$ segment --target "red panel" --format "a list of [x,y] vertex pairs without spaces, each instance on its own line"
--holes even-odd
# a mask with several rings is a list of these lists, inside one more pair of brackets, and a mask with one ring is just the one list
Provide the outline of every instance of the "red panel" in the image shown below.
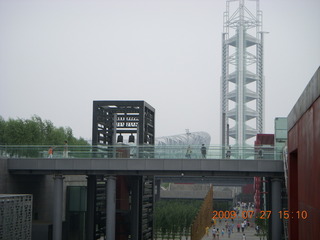
[[298,147],[298,129],[299,127],[297,123],[288,133],[288,153],[289,153],[297,149]]
[[245,194],[254,194],[254,191],[253,184],[248,184],[242,187],[242,192]]
[[320,191],[317,190],[320,188],[320,108],[320,99],[318,98],[299,120],[293,128],[289,131],[288,135],[289,177],[288,193],[289,195],[289,211],[308,211],[308,218],[304,220],[302,219],[298,220],[295,218],[289,220],[289,239],[319,239],[320,213]]
[[273,146],[274,144],[274,134],[257,134],[255,144],[255,146],[264,145],[269,145]]
[[[289,169],[288,172],[288,180],[289,178],[288,185],[288,194],[289,198],[288,202],[289,206],[289,211],[292,212],[296,212],[298,209],[298,203],[299,199],[298,190],[298,176],[297,178],[298,172],[298,153],[299,152],[296,151],[292,152],[288,155],[289,159],[288,164]],[[292,236],[298,236],[299,232],[298,224],[298,220],[296,219],[289,219],[289,239],[291,235]],[[290,238],[293,239],[295,238]]]
[[[314,189],[320,189],[320,98],[318,98],[314,104],[313,109],[314,107],[313,124],[313,143],[314,153],[312,167],[313,167],[313,171],[315,174],[313,181],[314,185]],[[320,211],[320,195],[319,191],[314,191],[314,194],[312,195],[313,203],[314,207]],[[320,216],[320,214],[317,215]]]
[[128,177],[126,176],[117,176],[117,189],[116,193],[117,197],[117,209],[124,210],[129,210],[129,196],[128,181]]
[[[313,149],[312,145],[313,125],[313,110],[311,107],[302,117],[299,122],[298,158],[298,176],[299,182],[298,180],[299,187],[298,185],[299,193],[299,201],[303,202],[310,201],[311,197],[310,189],[306,187],[306,183],[312,183],[312,177],[313,173],[312,168],[312,155]],[[303,181],[300,180],[303,179]]]
[[255,190],[254,188],[255,192],[254,197],[255,210],[256,214],[258,212],[260,212],[260,196],[261,192],[260,194],[261,182],[261,177],[254,177],[254,184]]
[[121,146],[122,145],[118,145],[116,149],[117,158],[130,158],[130,151],[127,145]]
[[117,176],[117,180],[116,183],[117,187],[116,194],[116,206],[117,210],[121,210],[116,214],[116,240],[127,240],[128,238],[128,234],[129,230],[126,219],[124,218],[127,216],[122,214],[122,213],[129,210],[129,187],[128,180],[129,182],[128,176]]

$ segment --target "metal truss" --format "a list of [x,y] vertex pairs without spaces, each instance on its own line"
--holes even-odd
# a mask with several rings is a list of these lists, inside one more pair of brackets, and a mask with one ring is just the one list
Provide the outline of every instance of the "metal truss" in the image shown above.
[[264,87],[263,64],[263,42],[262,21],[262,13],[259,8],[259,0],[227,0],[226,5],[226,11],[224,14],[224,21],[222,39],[222,65],[221,88],[221,121],[222,125],[221,129],[222,143],[225,146],[229,144],[229,140],[231,140],[230,144],[241,147],[247,145],[247,140],[253,137],[258,133],[262,133],[264,126]]
[[155,145],[159,145],[164,146],[168,145],[171,146],[180,146],[193,145],[193,146],[205,144],[205,145],[209,147],[211,138],[209,134],[205,132],[190,132],[192,133],[169,136],[161,137],[155,139]]

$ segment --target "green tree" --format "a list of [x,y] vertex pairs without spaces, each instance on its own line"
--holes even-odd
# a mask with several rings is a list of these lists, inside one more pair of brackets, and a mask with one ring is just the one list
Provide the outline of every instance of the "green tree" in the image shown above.
[[190,227],[197,213],[202,201],[200,200],[161,200],[156,203],[155,208],[155,231],[160,234],[162,239],[166,238],[175,239],[178,237],[178,239],[182,239],[182,236],[190,235]]
[[261,238],[259,239],[265,239],[267,235],[269,222],[269,219],[261,218],[262,214],[263,213],[257,213],[256,216],[255,223],[257,227],[258,225],[259,229],[259,233],[255,234]]
[[6,123],[4,119],[0,116],[0,145],[3,145],[5,140],[4,134],[5,134]]
[[24,144],[24,140],[23,131],[24,131],[23,126],[23,121],[20,119],[15,120],[11,119],[9,119],[6,123],[6,127],[4,130],[4,143],[10,145],[20,145]]
[[[68,141],[68,145],[77,145],[88,146],[89,144],[82,138],[77,139],[73,135],[71,127],[62,128],[64,127],[55,127],[51,121],[47,120],[43,121],[40,117],[35,115],[30,119],[25,120],[20,118],[16,119],[10,119],[6,122],[0,115],[0,145],[4,146],[13,145],[20,145],[18,149],[13,147],[10,149],[6,148],[6,153],[11,155],[24,156],[38,156],[40,151],[40,146],[61,146],[61,149],[64,141]],[[31,150],[26,148],[25,149],[21,148],[21,145],[34,145],[39,146],[39,148],[35,147]]]

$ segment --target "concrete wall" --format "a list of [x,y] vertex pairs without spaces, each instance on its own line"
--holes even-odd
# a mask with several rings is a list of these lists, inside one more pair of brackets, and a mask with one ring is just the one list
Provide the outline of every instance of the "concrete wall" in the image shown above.
[[7,159],[1,158],[0,161],[0,193],[5,194],[33,194],[33,220],[40,220],[44,222],[51,222],[52,217],[52,213],[51,209],[53,198],[53,181],[52,176],[38,175],[11,175],[7,170]]
[[[53,213],[52,209],[54,196],[53,193],[53,184],[54,184],[52,175],[28,175],[10,174],[7,169],[7,158],[0,158],[0,194],[33,194],[33,223],[39,226],[49,225],[52,224],[52,217]],[[86,176],[80,175],[82,176],[65,176],[64,183],[64,192],[63,215],[63,219],[65,220],[66,192],[67,186],[86,186]],[[41,227],[41,232],[44,228],[46,227]]]
[[[288,133],[288,165],[289,169],[288,174],[288,184],[289,210],[292,214],[289,219],[289,239],[305,239],[312,240],[319,239],[320,213],[320,194],[319,190],[320,186],[320,96],[320,68],[319,68],[288,117],[289,132]],[[298,219],[296,212],[307,211],[308,215],[306,219]]]

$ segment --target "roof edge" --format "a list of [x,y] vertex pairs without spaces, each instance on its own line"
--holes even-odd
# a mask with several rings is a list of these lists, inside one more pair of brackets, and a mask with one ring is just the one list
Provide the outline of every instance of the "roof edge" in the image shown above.
[[288,124],[288,131],[293,127],[302,116],[311,106],[320,96],[320,65],[317,70],[304,90],[294,106],[289,114],[287,118]]

